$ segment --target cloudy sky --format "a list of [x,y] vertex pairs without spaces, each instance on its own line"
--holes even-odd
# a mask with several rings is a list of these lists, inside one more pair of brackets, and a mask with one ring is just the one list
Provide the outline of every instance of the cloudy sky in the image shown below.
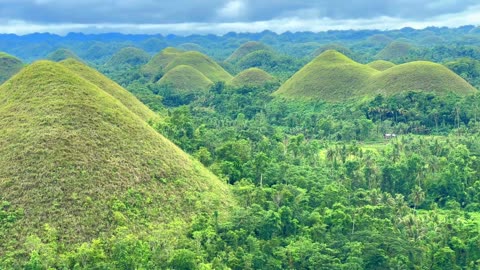
[[70,31],[92,33],[104,32],[181,34],[202,33],[222,34],[230,31],[245,32],[255,32],[270,30],[281,33],[287,31],[320,31],[338,29],[395,29],[407,26],[418,28],[430,26],[459,26],[469,24],[480,25],[480,1],[476,0],[325,0],[177,0],[170,1],[151,0],[0,0],[0,32],[22,34],[34,32],[47,32],[64,34]]

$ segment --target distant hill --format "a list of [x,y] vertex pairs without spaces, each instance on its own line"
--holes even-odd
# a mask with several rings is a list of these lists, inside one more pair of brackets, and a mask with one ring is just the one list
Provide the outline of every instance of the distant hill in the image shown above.
[[262,43],[254,41],[250,41],[248,42],[243,44],[228,57],[225,61],[228,62],[235,62],[241,59],[251,53],[257,51],[270,50],[272,49],[268,46]]
[[66,59],[71,58],[80,61],[82,61],[80,57],[78,57],[75,53],[68,49],[62,48],[60,48],[53,52],[48,55],[47,55],[46,59],[49,60],[56,62],[59,62]]
[[402,41],[394,41],[388,45],[375,56],[376,59],[383,60],[390,60],[388,61],[396,60],[400,60],[405,58],[406,57],[415,50],[415,47],[409,43]]
[[313,57],[317,57],[318,56],[326,51],[330,50],[334,50],[339,52],[347,56],[351,57],[353,54],[353,52],[348,48],[340,44],[333,43],[331,44],[326,44],[322,45],[315,50],[312,54]]
[[230,81],[228,85],[236,88],[245,86],[252,87],[261,87],[266,84],[278,82],[278,80],[268,73],[258,68],[251,68],[241,72]]
[[183,43],[177,46],[177,47],[182,50],[185,51],[193,51],[204,52],[204,48],[201,46],[195,43]]
[[125,47],[115,53],[105,65],[112,67],[119,67],[126,66],[135,67],[143,65],[147,63],[151,58],[149,54],[141,49],[133,47]]
[[391,62],[383,60],[377,60],[367,64],[370,67],[375,69],[379,71],[383,71],[392,67],[396,65],[395,64]]
[[404,91],[425,91],[440,94],[451,92],[464,96],[478,91],[462,78],[442,65],[430,62],[414,62],[390,67],[382,71],[376,70],[370,66],[391,65],[385,62],[380,62],[363,65],[358,63],[335,51],[327,51],[308,64],[283,84],[274,94],[288,99],[307,100],[321,100],[333,102],[343,101],[355,98],[372,97],[378,94],[391,95]]
[[23,64],[21,60],[13,56],[6,53],[0,52],[0,85],[18,72],[23,68]]
[[146,65],[142,67],[142,71],[148,76],[152,77],[154,81],[158,78],[160,78],[170,70],[178,66],[183,65],[190,66],[199,71],[210,80],[213,82],[223,81],[225,82],[230,80],[233,77],[214,61],[207,56],[199,52],[193,51],[189,51],[185,52],[171,47],[163,50],[152,58]]
[[64,66],[72,71],[79,76],[89,81],[99,87],[122,103],[126,107],[141,118],[146,121],[153,120],[158,118],[158,116],[137,99],[128,91],[122,87],[99,72],[78,61],[72,59],[68,59],[61,62],[60,63]]
[[187,65],[179,65],[174,68],[168,71],[157,83],[159,86],[170,89],[177,94],[193,94],[198,91],[205,91],[209,89],[214,83],[199,71],[192,67]]
[[0,246],[0,257],[7,252],[15,252],[22,257],[22,245],[27,237],[34,234],[43,238],[46,226],[56,231],[59,248],[69,250],[75,244],[101,237],[107,237],[117,228],[121,227],[139,230],[148,230],[143,222],[154,224],[164,223],[176,220],[189,220],[197,214],[218,211],[222,215],[232,202],[227,185],[161,135],[109,93],[90,81],[85,79],[62,64],[42,60],[27,67],[0,87],[0,179],[0,198],[9,202],[9,209],[23,209],[22,214],[9,221],[10,226],[2,226]]
[[407,90],[416,90],[436,93],[441,94],[449,92],[453,92],[459,95],[466,95],[475,93],[477,90],[462,78],[444,66],[439,64],[423,61],[416,61],[392,67],[384,71],[373,76],[369,81],[364,91],[368,93],[373,93],[390,95]]
[[376,34],[367,38],[367,43],[371,44],[371,45],[376,47],[379,46],[386,46],[392,42],[393,42],[393,39],[385,35],[381,34]]
[[378,71],[370,67],[358,63],[350,59],[344,55],[334,50],[328,50],[320,55],[305,66],[282,85],[274,94],[280,96],[297,99],[322,99],[328,101],[335,101],[344,100],[354,96],[359,95],[359,90],[366,84],[369,77],[378,72]]

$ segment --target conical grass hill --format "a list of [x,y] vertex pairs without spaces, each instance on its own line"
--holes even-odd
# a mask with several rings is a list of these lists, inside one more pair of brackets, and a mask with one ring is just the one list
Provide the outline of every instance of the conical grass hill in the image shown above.
[[207,91],[213,84],[213,82],[201,73],[201,72],[190,66],[184,65],[179,65],[167,72],[157,83],[158,85],[172,90],[178,94],[192,94],[198,91]]
[[158,116],[137,99],[128,91],[96,70],[78,61],[72,59],[68,59],[61,62],[60,63],[81,77],[98,86],[103,90],[115,98],[119,101],[126,107],[145,121],[156,120]]
[[204,52],[204,48],[198,44],[194,43],[184,43],[179,45],[178,44],[178,48],[184,51],[193,51]]
[[326,44],[322,45],[315,50],[312,54],[313,57],[317,57],[318,56],[326,51],[330,50],[334,50],[343,54],[349,56],[353,55],[353,52],[348,48],[340,44],[333,43],[331,44]]
[[268,46],[260,42],[254,41],[250,41],[243,44],[230,55],[225,61],[228,62],[236,62],[238,61],[249,54],[256,51],[262,51],[266,50],[267,51],[272,50]]
[[401,60],[405,58],[416,49],[415,48],[414,46],[406,42],[400,41],[393,41],[393,42],[389,44],[376,55],[375,58],[381,60],[386,60],[390,61]]
[[111,67],[116,67],[120,68],[125,66],[136,67],[141,66],[147,63],[151,58],[149,54],[141,49],[133,47],[125,47],[116,52],[105,65]]
[[436,63],[424,61],[416,61],[392,67],[384,71],[373,76],[372,77],[363,91],[367,93],[372,93],[390,95],[404,91],[421,91],[434,92],[438,94],[444,94],[449,92],[453,92],[458,95],[462,96],[475,93],[477,90],[462,78],[444,66]]
[[344,55],[334,50],[328,50],[320,55],[301,69],[282,85],[274,94],[283,97],[304,100],[315,99],[335,102],[344,100],[358,96],[362,93],[358,92],[365,86],[369,78],[379,72],[371,67],[357,63]]
[[64,48],[60,48],[53,52],[48,55],[47,55],[46,59],[52,61],[59,62],[70,58],[78,61],[82,61],[75,53],[70,50]]
[[18,72],[23,68],[23,64],[21,60],[13,56],[6,53],[0,52],[0,85]]
[[9,209],[22,213],[9,220],[8,226],[2,223],[0,247],[0,256],[10,251],[6,247],[18,248],[30,234],[44,237],[45,227],[55,230],[59,248],[70,249],[73,245],[99,237],[108,237],[113,230],[119,227],[140,230],[147,224],[152,225],[171,221],[175,219],[187,220],[199,213],[211,213],[217,210],[222,214],[231,201],[228,187],[202,166],[157,132],[114,97],[102,89],[61,64],[42,60],[27,67],[0,87],[0,200],[9,202]]
[[248,87],[262,87],[268,84],[275,83],[279,81],[274,77],[268,73],[258,68],[251,68],[241,72],[231,80],[228,84],[230,86],[236,88],[247,86]]
[[[406,91],[422,91],[433,92],[437,94],[453,93],[462,96],[474,93],[478,91],[462,78],[444,66],[433,62],[419,61],[393,66],[387,62],[380,62],[363,65],[354,61],[335,51],[327,51],[312,61],[286,81],[273,95],[289,99],[302,100],[321,100],[331,102],[342,102],[350,99],[372,97],[379,94],[386,95],[392,95]],[[381,71],[380,65],[391,67]]]
[[383,71],[388,69],[394,66],[395,66],[395,64],[391,62],[383,60],[377,60],[367,64],[370,67],[375,69],[379,71]]
[[146,65],[142,67],[144,74],[151,77],[154,81],[158,81],[164,74],[178,66],[183,65],[187,65],[199,71],[210,80],[213,82],[219,82],[221,81],[226,82],[233,78],[232,76],[214,61],[207,56],[197,51],[189,51],[185,52],[171,47],[163,50],[152,58]]

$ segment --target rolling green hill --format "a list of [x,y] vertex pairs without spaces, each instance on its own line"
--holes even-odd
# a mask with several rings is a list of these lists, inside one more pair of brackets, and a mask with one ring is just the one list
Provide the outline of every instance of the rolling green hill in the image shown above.
[[99,72],[95,70],[80,62],[76,61],[72,59],[68,59],[61,62],[61,64],[85,79],[96,85],[122,103],[126,107],[141,118],[146,121],[153,120],[158,118],[158,116],[137,99],[128,91]]
[[379,71],[383,71],[388,69],[394,66],[395,66],[395,64],[391,62],[383,60],[377,60],[367,64],[370,67],[375,69]]
[[80,61],[82,61],[75,53],[70,50],[63,48],[61,48],[49,54],[46,58],[48,60],[59,62],[66,59],[71,58]]
[[400,41],[395,41],[389,44],[375,56],[376,59],[383,60],[393,61],[394,60],[399,60],[403,59],[409,55],[409,54],[415,50],[414,46],[406,42]]
[[9,209],[16,209],[23,213],[5,223],[0,223],[0,255],[15,250],[16,254],[23,254],[22,245],[27,237],[34,234],[44,237],[45,225],[55,230],[59,249],[71,249],[73,244],[89,241],[100,236],[108,237],[119,226],[137,230],[146,229],[144,223],[155,224],[169,222],[175,219],[188,220],[198,213],[218,211],[222,214],[231,203],[229,188],[200,164],[154,130],[144,121],[106,91],[75,73],[64,65],[47,61],[39,61],[27,67],[0,87],[0,199],[9,202]]
[[349,56],[353,55],[353,52],[348,48],[340,44],[333,43],[331,44],[326,44],[322,45],[313,52],[312,55],[313,57],[317,57],[318,56],[326,51],[330,50],[334,50],[339,52],[345,55]]
[[459,95],[466,95],[475,93],[477,90],[462,78],[444,66],[439,64],[423,61],[416,61],[392,67],[371,77],[363,92],[370,93],[390,95],[404,91],[415,90],[433,92],[440,94],[450,92],[454,92]]
[[350,59],[337,51],[332,50],[328,50],[316,58],[305,66],[282,85],[273,95],[297,99],[319,99],[329,101],[340,101],[360,95],[359,90],[366,84],[369,77],[379,72],[378,71],[365,65],[360,64]]
[[204,52],[204,48],[198,44],[194,43],[183,43],[177,46],[177,47],[182,50],[187,51],[193,51]]
[[23,64],[21,60],[13,56],[6,53],[0,52],[0,85],[22,69],[23,68]]
[[230,81],[228,85],[236,88],[245,86],[252,87],[261,87],[265,85],[265,84],[278,82],[278,80],[268,73],[258,68],[251,68],[241,72]]
[[234,62],[238,61],[249,54],[256,51],[268,50],[272,50],[268,46],[262,43],[254,41],[250,41],[243,44],[228,57],[225,61],[228,62]]
[[138,48],[132,47],[125,47],[120,50],[114,54],[106,64],[106,66],[115,67],[119,67],[126,66],[135,67],[143,65],[147,63],[151,59],[150,55],[146,52]]
[[209,89],[214,83],[199,71],[192,67],[187,65],[179,65],[167,72],[157,83],[160,86],[170,89],[179,94],[185,94],[194,93],[197,91],[205,91]]
[[169,63],[179,54],[184,52],[173,47],[169,47],[164,49],[152,57],[150,61],[142,67],[142,72],[148,76],[153,77],[159,76],[160,77],[164,75],[164,70]]

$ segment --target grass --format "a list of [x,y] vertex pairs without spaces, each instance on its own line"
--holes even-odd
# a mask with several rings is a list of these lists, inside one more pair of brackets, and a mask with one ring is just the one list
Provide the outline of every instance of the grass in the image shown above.
[[337,51],[329,50],[320,55],[305,66],[281,86],[273,95],[297,99],[318,99],[335,102],[345,100],[353,97],[358,96],[358,92],[367,82],[370,76],[378,73],[378,71],[365,65],[360,64],[350,59]]
[[434,92],[438,94],[445,94],[451,92],[462,96],[474,93],[478,91],[462,78],[442,65],[431,62],[420,61],[394,66],[383,71],[379,71],[369,66],[357,63],[336,51],[327,51],[308,64],[283,84],[273,95],[289,99],[306,100],[322,100],[332,102],[339,102],[351,99],[368,98],[380,94],[389,96],[404,91],[421,91]]
[[18,72],[23,68],[23,64],[21,60],[13,56],[6,53],[0,52],[0,85]]
[[187,51],[193,51],[204,52],[204,48],[198,44],[194,43],[184,43],[177,46],[177,47],[182,50]]
[[339,52],[345,55],[353,55],[353,52],[348,48],[340,44],[333,43],[329,44],[322,45],[313,52],[311,56],[316,57],[320,55],[326,51],[330,50],[334,50]]
[[48,60],[59,62],[70,58],[74,59],[78,61],[82,61],[75,53],[69,50],[64,48],[61,48],[49,54],[46,58]]
[[391,62],[383,60],[377,60],[367,64],[370,67],[375,69],[379,71],[384,71],[394,66],[395,66],[395,64]]
[[454,92],[462,96],[474,93],[478,91],[466,81],[444,66],[439,64],[423,61],[416,61],[392,67],[384,71],[373,76],[369,81],[363,92],[370,93],[392,95],[404,91],[414,90],[432,92],[439,94],[444,94],[450,92]]
[[250,41],[243,44],[228,57],[225,61],[228,62],[236,62],[238,61],[249,54],[256,51],[266,50],[270,50],[270,47],[262,43],[254,41]]
[[407,57],[415,48],[414,46],[406,42],[400,41],[394,41],[389,44],[375,56],[377,59],[386,60],[392,60],[401,59]]
[[118,100],[126,107],[145,121],[155,120],[159,117],[142,103],[137,99],[128,91],[99,72],[78,61],[72,59],[68,59],[61,62],[60,63],[78,75],[96,85],[109,94]]
[[[138,229],[149,223],[162,223],[178,219],[189,220],[197,213],[218,211],[223,214],[232,203],[228,187],[200,164],[158,133],[121,102],[100,87],[85,79],[64,65],[47,61],[41,61],[28,66],[0,87],[0,199],[10,202],[12,208],[23,209],[23,217],[5,232],[5,238],[0,241],[0,256],[6,252],[18,249],[28,235],[37,234],[42,238],[43,226],[47,223],[57,231],[59,247],[69,249],[74,245],[103,235],[107,236],[119,225]],[[120,221],[114,217],[124,215]]]
[[217,82],[221,81],[226,82],[232,79],[232,76],[214,61],[207,56],[197,51],[191,51],[185,52],[171,47],[165,49],[151,59],[142,69],[144,73],[150,76],[155,80],[160,79],[164,74],[178,66],[183,65],[191,66],[193,68],[199,71],[210,80],[213,82]]
[[133,47],[126,47],[121,49],[113,55],[110,59],[106,64],[107,66],[116,67],[128,66],[135,67],[143,65],[149,62],[150,58],[151,58],[149,54],[141,49]]
[[278,80],[268,73],[258,68],[250,68],[241,72],[230,81],[229,80],[228,85],[237,88],[245,86],[252,87],[261,87],[265,85],[265,84],[278,82]]
[[167,72],[157,83],[158,85],[163,86],[172,90],[176,93],[185,94],[195,93],[197,91],[207,91],[213,84],[213,82],[202,74],[201,72],[190,66],[184,65],[179,65]]

